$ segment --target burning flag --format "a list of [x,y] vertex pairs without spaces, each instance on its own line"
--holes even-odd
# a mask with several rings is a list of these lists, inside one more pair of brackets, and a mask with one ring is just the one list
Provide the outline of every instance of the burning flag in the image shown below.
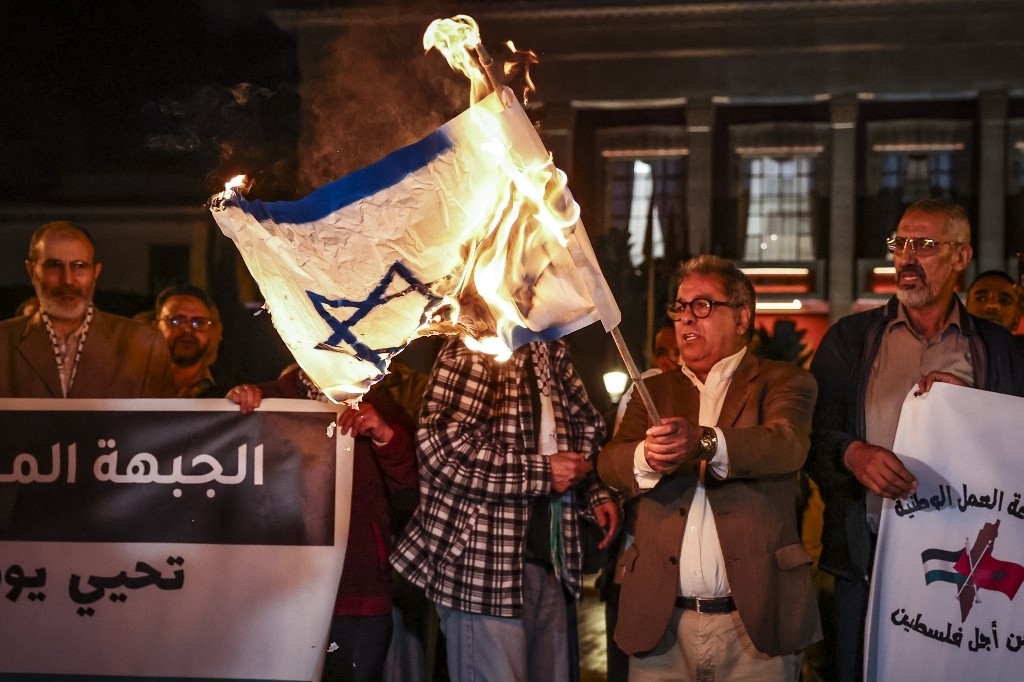
[[[426,137],[293,203],[249,201],[234,187],[213,198],[210,207],[221,230],[235,241],[273,316],[274,324],[300,365],[334,402],[355,400],[385,374],[390,359],[415,337],[431,334],[461,334],[470,345],[500,356],[531,340],[552,340],[600,319],[608,331],[619,323],[620,313],[601,272],[562,172],[555,166],[518,101],[507,89],[499,88]],[[464,57],[479,45],[479,36],[471,19],[461,18],[433,24],[424,42],[445,50],[450,62],[472,77],[476,92],[483,77]]]

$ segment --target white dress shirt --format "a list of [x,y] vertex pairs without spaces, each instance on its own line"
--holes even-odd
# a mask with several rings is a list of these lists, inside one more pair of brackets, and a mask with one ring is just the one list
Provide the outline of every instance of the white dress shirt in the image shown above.
[[[679,567],[679,595],[691,597],[711,597],[728,596],[731,592],[725,570],[725,564],[714,518],[706,493],[704,482],[708,465],[715,476],[725,478],[729,471],[728,448],[722,432],[717,423],[732,378],[746,351],[745,347],[734,355],[724,358],[714,365],[703,383],[683,363],[682,370],[700,392],[699,425],[714,426],[718,440],[717,452],[710,462],[702,463],[698,483],[689,511],[681,545]],[[644,453],[644,442],[639,442],[634,457],[634,475],[641,491],[653,488],[661,478],[647,463]]]

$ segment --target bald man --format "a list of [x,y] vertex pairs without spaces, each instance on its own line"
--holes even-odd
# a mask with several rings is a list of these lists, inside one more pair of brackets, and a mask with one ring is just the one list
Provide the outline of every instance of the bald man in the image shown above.
[[46,223],[32,235],[25,267],[39,301],[39,308],[35,313],[0,322],[0,397],[51,398],[148,398],[173,397],[175,393],[167,344],[156,330],[128,319],[100,311],[94,306],[93,297],[102,265],[96,261],[93,241],[85,230],[68,221]]

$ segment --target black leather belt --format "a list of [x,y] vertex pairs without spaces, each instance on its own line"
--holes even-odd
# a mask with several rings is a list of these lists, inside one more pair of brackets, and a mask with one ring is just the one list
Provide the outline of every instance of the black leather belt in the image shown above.
[[675,603],[676,607],[707,614],[726,614],[736,610],[735,602],[731,596],[725,597],[702,598],[690,597],[677,597]]

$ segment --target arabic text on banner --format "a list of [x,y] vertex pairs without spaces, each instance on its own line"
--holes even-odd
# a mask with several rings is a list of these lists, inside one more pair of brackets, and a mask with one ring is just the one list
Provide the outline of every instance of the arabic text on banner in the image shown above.
[[246,415],[224,400],[1,400],[0,415],[0,563],[0,680],[33,674],[50,679],[63,675],[120,676],[155,678],[312,680],[321,662],[348,536],[352,438],[335,433],[335,407],[307,400],[266,400],[259,411]]
[[988,682],[1015,681],[1024,679],[1024,591],[1019,590],[1024,580],[1024,474],[1021,451],[1020,415],[1024,413],[1024,399],[936,382],[929,393],[919,397],[909,396],[903,407],[894,450],[920,482],[916,494],[905,500],[885,501],[877,546],[867,626],[866,677],[870,680],[980,679]]

